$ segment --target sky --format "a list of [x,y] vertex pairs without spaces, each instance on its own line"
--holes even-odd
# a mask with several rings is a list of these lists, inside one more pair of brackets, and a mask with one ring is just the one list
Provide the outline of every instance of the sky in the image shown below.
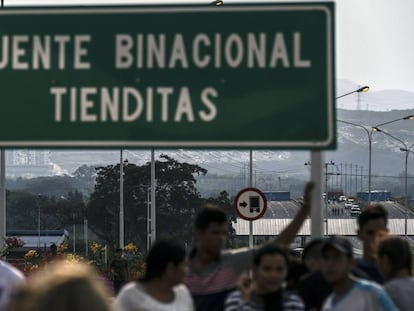
[[[410,91],[399,95],[399,108],[414,109],[414,41],[412,36],[414,27],[414,19],[411,15],[414,11],[414,0],[339,0],[335,2],[336,8],[336,78],[346,82],[338,84],[337,92],[338,96],[349,91],[348,87],[353,87],[351,81],[356,85],[369,85],[371,92],[387,90],[397,90]],[[84,5],[127,4],[186,3],[209,4],[209,0],[125,0],[25,0],[4,0],[4,6],[19,5]],[[224,3],[253,3],[258,2],[275,3],[292,2],[284,1],[225,0]],[[387,104],[381,103],[382,108],[389,109]],[[385,99],[385,102],[392,101],[392,99]],[[305,0],[301,2],[313,2]],[[345,103],[353,99],[349,98]]]

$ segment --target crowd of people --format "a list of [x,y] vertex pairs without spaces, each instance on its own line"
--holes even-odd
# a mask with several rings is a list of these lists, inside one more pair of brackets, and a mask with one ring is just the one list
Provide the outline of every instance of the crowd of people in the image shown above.
[[313,183],[308,183],[305,188],[303,205],[289,224],[277,237],[254,248],[223,249],[228,233],[227,215],[220,209],[214,206],[203,207],[198,213],[195,220],[195,246],[188,254],[182,243],[172,237],[161,238],[154,243],[146,257],[146,270],[141,278],[125,284],[127,263],[122,257],[121,249],[110,267],[117,276],[115,296],[111,296],[93,271],[83,264],[60,261],[52,264],[35,276],[25,280],[22,274],[2,261],[0,267],[0,311],[45,311],[56,310],[87,311],[95,310],[130,311],[234,311],[238,310],[251,311],[273,310],[296,311],[353,311],[409,311],[414,300],[414,279],[412,275],[412,250],[407,240],[388,233],[388,214],[382,205],[365,206],[357,220],[358,228],[356,233],[362,244],[362,256],[356,259],[350,238],[337,236],[313,239],[307,242],[302,253],[288,249],[309,213]]

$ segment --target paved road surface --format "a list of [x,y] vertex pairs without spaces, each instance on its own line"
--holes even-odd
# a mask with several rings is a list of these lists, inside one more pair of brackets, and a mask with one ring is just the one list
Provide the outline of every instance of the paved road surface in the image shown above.
[[[269,201],[268,204],[268,208],[263,218],[293,218],[299,208],[299,205],[292,201]],[[329,218],[355,218],[355,216],[351,216],[350,209],[344,209],[344,203],[329,203],[327,209]],[[397,203],[389,201],[384,202],[377,202],[385,207],[388,212],[390,218],[405,218],[405,207]],[[414,213],[409,209],[408,218],[414,218]],[[323,205],[324,212],[326,211],[326,207]]]

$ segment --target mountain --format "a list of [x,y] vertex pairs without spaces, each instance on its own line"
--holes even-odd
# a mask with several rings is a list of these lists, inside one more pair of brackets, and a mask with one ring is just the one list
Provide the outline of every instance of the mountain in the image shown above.
[[[249,151],[192,150],[188,149],[170,150],[160,150],[156,149],[156,157],[161,153],[167,153],[181,161],[196,163],[208,169],[211,173],[220,174],[237,174],[246,170],[249,163]],[[367,131],[361,127],[337,122],[337,135],[338,147],[336,151],[327,151],[325,157],[327,161],[333,160],[338,163],[351,163],[368,168],[368,157],[369,141]],[[307,175],[307,168],[302,165],[310,158],[308,151],[289,151],[255,150],[253,153],[254,165],[256,169],[262,172],[268,171],[285,176],[292,175]],[[404,170],[404,163],[405,153],[401,152],[400,148],[405,146],[400,142],[382,133],[373,132],[372,137],[372,169],[380,174],[398,174]],[[60,167],[64,173],[71,174],[82,164],[91,165],[102,165],[118,163],[120,155],[118,150],[51,150],[50,155],[51,162]],[[362,111],[337,109],[337,119],[361,125],[369,131],[371,127],[410,115],[414,115],[414,110],[372,111]],[[408,147],[414,143],[414,120],[403,120],[380,127],[386,132],[407,143]],[[132,163],[141,164],[150,161],[150,150],[124,150],[123,157]],[[414,172],[414,157],[410,155],[409,173]]]
[[[369,92],[363,93],[356,93],[350,94],[337,100],[337,108],[341,109],[352,110],[375,111],[386,111],[399,110],[414,109],[414,93],[406,90],[376,90],[370,89]],[[362,86],[350,80],[342,79],[337,79],[337,91],[336,96],[338,97],[348,93],[361,87]]]

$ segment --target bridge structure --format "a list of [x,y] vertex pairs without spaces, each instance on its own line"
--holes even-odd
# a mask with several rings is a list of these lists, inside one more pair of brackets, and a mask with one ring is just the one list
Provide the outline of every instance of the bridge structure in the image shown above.
[[[268,202],[268,208],[263,218],[253,221],[253,236],[258,237],[271,237],[279,235],[282,231],[289,223],[298,211],[300,204],[294,200],[289,201],[274,201]],[[324,218],[324,226],[328,221],[327,229],[329,235],[335,235],[348,236],[353,238],[357,236],[357,218],[351,215],[350,210],[344,208],[343,203],[335,202],[323,207],[324,214],[329,216]],[[390,234],[405,236],[405,224],[407,220],[407,236],[410,241],[412,240],[414,246],[414,214],[412,210],[408,210],[406,220],[406,211],[404,206],[394,201],[382,201],[377,203],[383,205],[388,213],[388,227]],[[249,221],[238,219],[233,224],[237,236],[249,236]],[[305,240],[311,237],[311,220],[308,218],[304,223],[297,235]]]

